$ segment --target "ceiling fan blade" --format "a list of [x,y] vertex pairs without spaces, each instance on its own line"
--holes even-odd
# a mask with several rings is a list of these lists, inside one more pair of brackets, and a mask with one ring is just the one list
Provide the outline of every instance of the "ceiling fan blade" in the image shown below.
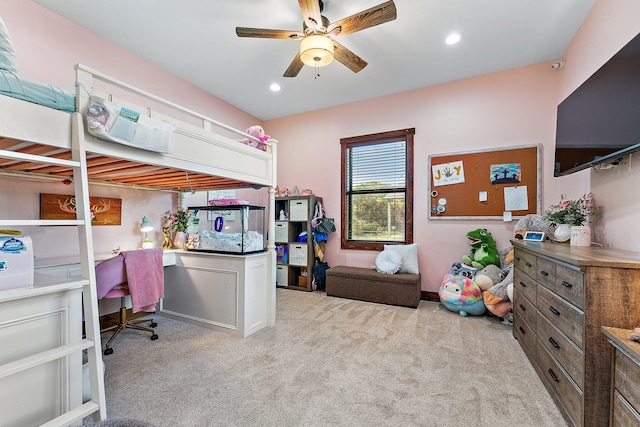
[[284,77],[296,77],[304,65],[301,59],[300,58],[300,53],[298,52],[296,56],[291,63],[285,72],[283,76]]
[[339,43],[333,40],[334,48],[334,56],[336,60],[337,60],[354,72],[356,73],[362,70],[368,63],[351,51]]
[[304,38],[304,34],[296,31],[283,30],[267,29],[252,28],[240,27],[236,27],[236,33],[239,37],[260,38],[283,39],[299,39]]
[[396,6],[392,0],[386,2],[330,24],[327,29],[327,33],[337,30],[333,33],[343,35],[352,33],[396,19],[397,15]]
[[320,2],[317,0],[298,0],[301,11],[306,25],[310,28],[314,29],[322,25],[322,21],[320,7]]

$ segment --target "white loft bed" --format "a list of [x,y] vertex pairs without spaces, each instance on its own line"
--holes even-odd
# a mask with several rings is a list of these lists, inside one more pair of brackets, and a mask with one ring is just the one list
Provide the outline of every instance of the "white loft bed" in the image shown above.
[[[88,189],[85,184],[105,182],[141,188],[180,192],[198,190],[269,187],[268,236],[275,236],[276,140],[266,141],[266,152],[244,144],[238,141],[252,136],[83,66],[76,65],[76,112],[68,113],[0,94],[0,173],[18,176],[38,176],[75,179],[77,201],[88,200]],[[109,100],[121,106],[147,113],[152,118],[169,122],[176,126],[172,139],[173,151],[167,154],[143,150],[96,138],[86,132],[84,115],[92,95]],[[62,425],[90,414],[105,416],[103,382],[99,378],[92,386],[92,401],[61,416],[49,425]],[[88,267],[94,264],[90,227],[88,233],[81,233],[81,252],[84,279],[64,285],[66,289],[82,287],[86,295],[95,295],[95,273]],[[0,362],[0,390],[3,379],[22,369],[78,351],[78,347],[91,348],[91,343],[81,343],[64,350],[48,351],[4,366]],[[267,266],[265,277],[267,326],[275,325],[275,247],[271,238],[268,245]],[[0,220],[0,228],[24,225],[76,225],[84,227],[91,222],[88,210],[78,206],[78,220],[68,221]],[[86,336],[96,335],[98,320],[97,301],[85,302],[85,319],[88,323]],[[30,290],[8,294],[0,290],[0,303],[11,302],[25,296]],[[101,366],[96,368],[100,348],[89,353],[89,362],[94,368],[94,377],[102,374]],[[45,292],[40,288],[35,288],[34,296]],[[55,289],[63,289],[63,285],[53,285]],[[126,100],[135,99],[136,104]]]
[[[165,154],[137,149],[97,138],[84,131],[78,137],[82,140],[87,153],[89,181],[107,181],[121,184],[180,191],[251,187],[275,187],[277,141],[269,140],[265,144],[268,148],[264,151],[239,143],[238,139],[249,138],[255,140],[252,136],[200,114],[148,93],[81,65],[76,65],[76,110],[80,112],[70,114],[6,96],[0,96],[0,139],[0,149],[29,153],[33,144],[41,144],[63,150],[71,150],[73,125],[84,130],[84,122],[81,114],[89,105],[91,95],[111,100],[119,105],[145,112],[151,117],[177,125],[173,135],[173,153]],[[4,171],[28,173],[43,173],[24,162],[18,165],[2,162],[0,168]],[[170,174],[173,179],[161,181],[149,179],[149,175]],[[70,171],[45,171],[47,175],[60,176],[71,175]],[[126,97],[149,102],[142,106],[125,101]],[[97,88],[100,83],[105,83],[112,92],[104,92],[104,85]],[[24,141],[23,145],[16,145],[15,141]],[[122,99],[113,93],[123,93]],[[225,136],[219,131],[223,131],[232,136]],[[94,171],[99,166],[100,172]]]

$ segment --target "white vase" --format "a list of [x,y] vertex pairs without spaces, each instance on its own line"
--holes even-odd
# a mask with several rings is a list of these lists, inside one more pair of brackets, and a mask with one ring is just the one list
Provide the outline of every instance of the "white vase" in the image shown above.
[[589,226],[572,226],[571,231],[570,244],[576,246],[591,246],[591,230]]
[[178,231],[174,233],[173,244],[174,249],[184,249],[186,236],[186,234],[187,233]]
[[558,224],[554,232],[554,239],[559,242],[564,242],[570,239],[571,237],[571,226],[568,224]]

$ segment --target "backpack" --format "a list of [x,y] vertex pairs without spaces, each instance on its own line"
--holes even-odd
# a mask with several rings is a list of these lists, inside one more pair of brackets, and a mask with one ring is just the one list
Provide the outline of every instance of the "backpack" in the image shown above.
[[324,291],[326,286],[326,270],[330,268],[327,262],[320,262],[316,260],[314,265],[313,272],[313,290]]

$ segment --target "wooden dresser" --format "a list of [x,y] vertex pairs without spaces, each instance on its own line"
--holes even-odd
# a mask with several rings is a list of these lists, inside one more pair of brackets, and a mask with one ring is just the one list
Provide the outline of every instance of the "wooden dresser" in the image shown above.
[[513,324],[513,333],[570,426],[609,426],[611,378],[611,347],[601,329],[602,325],[630,329],[638,325],[640,318],[640,254],[607,248],[570,246],[566,243],[541,243],[513,241],[515,252]]
[[611,414],[611,427],[617,427],[636,426],[640,425],[640,389],[638,385],[640,381],[640,343],[628,339],[631,330],[603,326],[602,330],[615,350],[612,355]]

